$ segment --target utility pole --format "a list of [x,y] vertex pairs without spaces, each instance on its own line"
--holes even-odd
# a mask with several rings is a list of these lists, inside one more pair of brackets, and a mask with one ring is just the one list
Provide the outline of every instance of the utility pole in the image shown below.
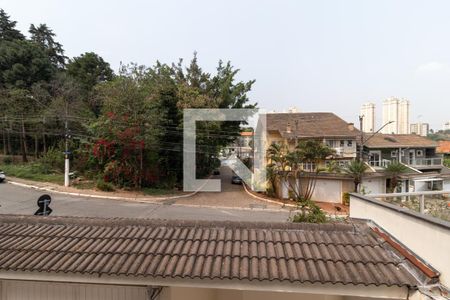
[[364,140],[363,127],[363,123],[364,115],[360,115],[359,117],[360,137],[359,157],[359,161],[363,161],[363,154]]
[[65,163],[64,182],[64,186],[67,187],[69,186],[69,172],[70,168],[69,161],[69,153],[68,144],[69,140],[68,119],[68,102],[66,98],[65,109],[65,153],[64,151],[65,159]]

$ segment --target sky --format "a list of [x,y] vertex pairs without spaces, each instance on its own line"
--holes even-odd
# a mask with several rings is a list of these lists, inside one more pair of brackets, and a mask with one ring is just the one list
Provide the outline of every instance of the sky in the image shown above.
[[46,23],[57,35],[57,40],[63,44],[67,56],[72,57],[90,51],[98,53],[117,71],[120,63],[134,62],[149,66],[158,61],[170,63],[182,58],[189,62],[194,51],[198,52],[199,63],[207,72],[214,72],[219,60],[229,61],[240,70],[239,80],[257,80],[249,97],[266,110],[284,111],[293,106],[304,112],[325,111],[333,112],[349,122],[357,122],[361,105],[369,101],[376,104],[377,126],[381,126],[382,100],[391,96],[408,98],[411,103],[410,122],[428,122],[433,129],[440,129],[450,118],[450,1],[382,0],[319,0],[301,1],[227,0],[222,1],[202,0],[129,1],[63,0],[0,0],[0,5],[18,24],[19,29],[26,32],[31,24]]

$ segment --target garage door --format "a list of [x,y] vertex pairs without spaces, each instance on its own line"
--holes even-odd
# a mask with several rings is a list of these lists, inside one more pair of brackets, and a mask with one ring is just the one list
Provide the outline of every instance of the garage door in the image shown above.
[[90,300],[147,300],[147,292],[145,287],[106,285],[77,284],[55,283],[31,282],[23,281],[2,281],[1,286],[1,299],[6,300]]

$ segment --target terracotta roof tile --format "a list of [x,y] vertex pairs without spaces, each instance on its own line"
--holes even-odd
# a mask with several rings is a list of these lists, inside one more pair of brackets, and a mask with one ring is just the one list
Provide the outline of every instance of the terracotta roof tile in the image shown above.
[[[348,123],[333,113],[323,112],[313,112],[309,113],[270,113],[266,114],[266,123],[268,131],[277,131],[284,137],[310,138],[315,137],[320,138],[325,137],[348,138],[354,138],[359,135],[359,131]],[[286,132],[289,125],[291,132]]]
[[377,285],[417,286],[418,282],[405,265],[404,258],[387,244],[364,224],[327,224],[323,225],[309,224],[265,223],[198,222],[118,219],[93,219],[85,218],[0,216],[0,272],[17,271],[90,274],[94,276],[118,275],[125,276],[142,276],[154,278],[205,279],[221,279],[255,281],[330,283]]
[[371,137],[366,143],[365,141],[365,146],[371,148],[396,148],[419,147],[428,147],[432,148],[437,147],[437,143],[434,141],[428,138],[414,134],[385,134],[377,133]]
[[439,153],[446,154],[450,154],[450,141],[440,141],[439,140],[438,145],[436,152]]

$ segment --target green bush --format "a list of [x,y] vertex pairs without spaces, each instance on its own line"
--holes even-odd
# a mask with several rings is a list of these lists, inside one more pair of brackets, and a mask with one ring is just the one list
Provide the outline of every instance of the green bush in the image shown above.
[[4,157],[3,159],[3,163],[6,165],[12,164],[13,162],[12,158],[10,157]]
[[343,202],[343,204],[347,206],[349,205],[350,201],[350,193],[346,192],[344,193],[343,194],[343,198],[342,196]]
[[50,148],[39,160],[39,162],[44,170],[52,170],[64,172],[64,154],[59,150],[55,148]]
[[311,204],[307,207],[302,208],[300,212],[299,212],[290,219],[292,222],[297,223],[303,222],[308,223],[324,223],[328,221],[326,214],[320,209],[320,207],[315,204]]
[[103,181],[104,180],[98,180],[96,184],[96,188],[102,191],[111,192],[113,192],[115,189],[113,185],[111,183]]

